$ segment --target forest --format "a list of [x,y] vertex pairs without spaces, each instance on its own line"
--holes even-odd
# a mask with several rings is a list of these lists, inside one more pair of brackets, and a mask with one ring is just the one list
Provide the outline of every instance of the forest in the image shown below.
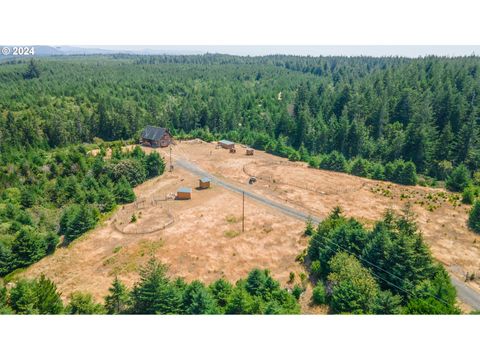
[[15,163],[9,163],[2,168],[3,179],[7,187],[0,192],[0,278],[16,269],[25,267],[54,252],[60,241],[60,236],[63,236],[62,246],[66,246],[87,231],[95,227],[102,217],[114,210],[117,205],[131,202],[136,199],[132,188],[146,180],[163,173],[165,164],[157,152],[146,155],[138,146],[129,152],[122,151],[119,143],[116,147],[111,144],[111,156],[107,159],[105,145],[101,144],[98,156],[88,156],[85,146],[71,146],[49,151],[40,150],[27,152],[25,157],[19,157]]
[[[190,56],[149,56],[123,55],[46,57],[27,60],[5,60],[0,63],[0,278],[35,262],[54,251],[57,246],[66,246],[92,228],[119,205],[134,201],[133,187],[164,172],[165,163],[155,152],[147,156],[138,148],[123,153],[121,145],[137,142],[142,129],[146,124],[167,127],[177,138],[230,139],[296,161],[304,161],[314,167],[408,185],[443,186],[452,191],[461,192],[463,203],[473,204],[468,224],[472,230],[480,233],[480,127],[480,59],[475,56],[450,58],[444,57],[407,58],[266,56],[248,57],[209,54]],[[327,305],[336,313],[456,313],[454,291],[443,268],[435,264],[411,220],[388,213],[371,231],[336,211],[316,229],[309,229],[312,239],[308,251],[311,274],[316,284],[313,301]],[[140,299],[128,304],[129,312],[192,313],[183,301],[188,288],[206,304],[205,312],[233,314],[235,306],[218,298],[212,286],[167,279],[162,265],[152,265],[142,276],[146,287],[149,276],[155,277],[179,306],[173,310],[142,304]],[[235,285],[219,283],[239,296],[235,301],[252,303],[241,307],[245,313],[298,313],[298,307],[266,272],[253,271],[272,287],[262,294],[248,288],[248,279]],[[29,296],[39,288],[47,287],[54,294],[54,283],[42,278],[17,284],[8,297]],[[131,298],[141,295],[140,284],[130,291],[118,283],[113,283]],[[359,297],[345,303],[340,295],[351,290]],[[384,274],[372,264],[380,260],[393,274]],[[71,302],[90,303],[89,294],[79,294]],[[23,312],[44,310],[26,310],[13,306],[8,311]],[[99,149],[100,156],[88,155],[93,148]],[[358,281],[363,284],[361,289],[350,289]],[[112,312],[102,305],[97,311]],[[7,297],[4,288],[0,300]]]

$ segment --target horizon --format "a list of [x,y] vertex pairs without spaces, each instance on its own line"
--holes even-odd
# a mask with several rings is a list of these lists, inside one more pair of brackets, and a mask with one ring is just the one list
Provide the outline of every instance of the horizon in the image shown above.
[[257,56],[280,55],[307,56],[344,56],[399,57],[417,58],[428,56],[444,56],[448,57],[469,56],[476,56],[480,55],[480,45],[267,45],[263,46],[255,45],[82,45],[78,46],[68,45],[62,45],[66,47],[92,49],[98,49],[110,51],[145,53],[173,52],[177,54],[186,55],[198,55],[210,53],[223,54],[237,56]]

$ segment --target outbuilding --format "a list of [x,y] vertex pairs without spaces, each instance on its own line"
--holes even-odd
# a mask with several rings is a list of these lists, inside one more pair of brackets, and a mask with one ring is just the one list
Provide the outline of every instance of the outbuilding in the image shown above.
[[219,146],[225,149],[234,149],[235,147],[235,143],[231,141],[225,140],[220,140],[218,143]]
[[165,147],[169,146],[172,142],[172,137],[168,129],[159,127],[152,126],[148,125],[142,133],[141,138],[141,144],[147,144],[153,147]]
[[210,178],[206,177],[202,177],[204,178],[199,179],[199,188],[201,189],[205,189],[210,188],[210,184],[211,182]]
[[246,151],[246,155],[253,156],[254,154],[254,149],[250,148],[247,148]]
[[177,190],[177,192],[176,199],[181,200],[186,200],[191,199],[192,191],[192,189],[187,187],[182,187]]

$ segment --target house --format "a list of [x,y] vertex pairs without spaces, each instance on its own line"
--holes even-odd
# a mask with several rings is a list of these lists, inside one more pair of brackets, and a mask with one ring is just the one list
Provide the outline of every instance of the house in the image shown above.
[[219,146],[225,149],[234,149],[235,147],[235,143],[231,141],[225,140],[220,140],[218,143]]
[[250,148],[247,148],[246,151],[246,155],[252,155],[250,156],[254,155],[254,149]]
[[177,190],[177,192],[176,199],[181,200],[186,200],[191,199],[192,189],[187,187],[182,187]]
[[210,187],[210,183],[211,181],[208,177],[204,177],[200,179],[199,180],[199,188],[202,189],[206,189]]
[[152,126],[148,125],[144,130],[141,135],[141,144],[147,144],[153,147],[165,147],[169,146],[172,142],[172,137],[168,129],[159,127]]

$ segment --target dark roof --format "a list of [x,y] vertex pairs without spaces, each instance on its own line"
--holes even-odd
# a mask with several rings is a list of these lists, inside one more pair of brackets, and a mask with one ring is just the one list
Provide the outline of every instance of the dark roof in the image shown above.
[[177,192],[178,193],[191,193],[192,191],[192,189],[188,187],[182,187],[178,189]]
[[164,135],[166,131],[168,134],[168,130],[165,128],[158,127],[147,125],[145,129],[142,133],[142,138],[149,140],[155,140],[153,141],[160,140]]

